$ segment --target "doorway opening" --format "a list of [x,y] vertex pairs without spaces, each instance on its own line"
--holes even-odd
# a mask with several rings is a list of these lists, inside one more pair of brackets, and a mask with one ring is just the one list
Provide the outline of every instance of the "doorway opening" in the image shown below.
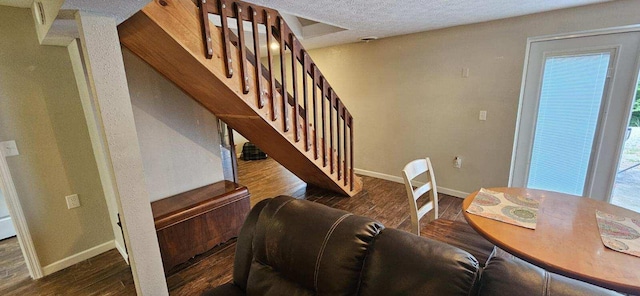
[[[11,282],[21,281],[30,279],[30,274],[25,261],[20,244],[18,240],[13,222],[9,213],[8,206],[5,200],[5,196],[0,187],[0,274],[0,291],[6,291]],[[6,279],[11,279],[10,281]]]
[[636,92],[631,112],[631,117],[627,129],[615,181],[611,199],[611,203],[640,213],[640,196],[637,195],[640,190],[640,79],[637,84]]
[[[2,205],[2,216],[9,221],[8,224],[12,229],[3,231],[7,237],[0,242],[0,252],[4,250],[2,258],[7,260],[0,263],[5,272],[0,273],[0,280],[2,276],[9,277],[21,277],[37,279],[42,277],[43,273],[35,251],[31,235],[27,227],[25,216],[17,196],[16,189],[6,159],[5,149],[0,149],[0,193]],[[4,283],[9,282],[5,280],[0,282]]]

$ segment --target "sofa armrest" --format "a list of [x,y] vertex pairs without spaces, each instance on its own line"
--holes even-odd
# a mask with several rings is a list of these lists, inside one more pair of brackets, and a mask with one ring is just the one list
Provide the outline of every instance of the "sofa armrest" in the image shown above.
[[520,295],[543,295],[566,296],[607,295],[622,295],[615,292],[584,282],[549,272],[514,256],[501,249],[496,247],[488,261],[481,275],[478,295],[505,296],[512,296],[515,290]]

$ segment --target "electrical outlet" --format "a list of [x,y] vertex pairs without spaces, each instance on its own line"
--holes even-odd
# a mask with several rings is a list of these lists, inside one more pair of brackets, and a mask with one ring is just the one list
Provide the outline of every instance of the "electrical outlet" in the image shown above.
[[65,197],[66,199],[68,209],[70,209],[80,207],[80,203],[79,198],[77,194],[73,194]]
[[459,156],[455,156],[454,158],[453,165],[456,168],[461,168],[462,160],[463,159]]
[[487,111],[483,110],[481,110],[479,114],[479,120],[482,121],[486,121],[487,117]]

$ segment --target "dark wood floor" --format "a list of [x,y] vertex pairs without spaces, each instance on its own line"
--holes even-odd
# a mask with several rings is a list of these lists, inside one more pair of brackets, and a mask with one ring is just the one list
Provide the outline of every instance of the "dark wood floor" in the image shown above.
[[[255,204],[261,200],[283,194],[313,201],[379,220],[387,227],[408,230],[410,223],[408,208],[403,184],[363,176],[364,186],[362,192],[351,198],[344,197],[322,189],[309,186],[271,159],[257,161],[238,161],[240,183],[247,186],[251,194],[251,205]],[[12,245],[3,241],[0,245],[0,295],[135,295],[135,290],[129,268],[115,249],[37,281],[25,277],[26,267],[22,266],[22,273],[13,273],[16,268],[16,261],[20,262],[22,257],[15,241]],[[231,242],[193,260],[192,264],[169,276],[167,282],[171,295],[199,295],[202,290],[231,281],[235,244]],[[440,194],[440,218],[465,222],[461,212],[461,199]],[[4,248],[12,249],[13,253],[3,253]]]
[[[410,224],[406,191],[403,184],[365,176],[361,176],[364,184],[362,191],[351,199],[326,190],[309,186],[269,157],[265,160],[251,161],[238,160],[239,183],[248,187],[251,194],[251,206],[264,199],[282,195],[289,195],[297,198],[306,199],[379,220],[387,227],[399,228],[405,230],[409,229]],[[439,193],[440,200],[439,204],[440,218],[459,221],[466,223],[461,211],[462,199]]]
[[16,237],[13,237],[0,241],[0,295],[4,294],[13,283],[22,282],[30,279],[28,270],[24,262],[20,247]]
[[29,275],[16,238],[0,241],[0,295],[135,295],[135,289],[129,266],[125,263],[118,251],[112,250],[38,280],[32,280]]
[[[409,230],[410,225],[409,210],[404,184],[363,176],[364,187],[362,191],[354,197],[348,198],[329,191],[307,185],[272,159],[253,161],[238,161],[239,183],[248,187],[251,194],[251,206],[264,199],[282,195],[289,195],[297,198],[310,200],[359,215],[368,216],[381,222],[387,227]],[[205,256],[193,265],[169,277],[168,282],[170,293],[174,295],[197,295],[202,290],[220,285],[231,280],[232,275],[234,248],[233,244],[219,252]],[[461,211],[462,199],[446,195],[440,194],[439,210],[441,218],[465,222]]]

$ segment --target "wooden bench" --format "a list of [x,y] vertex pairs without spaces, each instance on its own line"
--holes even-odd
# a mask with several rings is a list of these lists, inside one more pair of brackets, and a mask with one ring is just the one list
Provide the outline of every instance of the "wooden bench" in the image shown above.
[[228,181],[222,181],[160,200],[151,203],[164,269],[167,274],[176,266],[187,261],[197,255],[204,253],[212,248],[237,236],[250,209],[250,195],[247,188],[238,184]]

